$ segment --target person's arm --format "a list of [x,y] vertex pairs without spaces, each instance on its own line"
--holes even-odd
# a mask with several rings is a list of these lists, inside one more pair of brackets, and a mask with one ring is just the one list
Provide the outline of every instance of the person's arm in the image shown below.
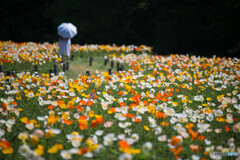
[[59,42],[63,39],[60,35],[59,37]]

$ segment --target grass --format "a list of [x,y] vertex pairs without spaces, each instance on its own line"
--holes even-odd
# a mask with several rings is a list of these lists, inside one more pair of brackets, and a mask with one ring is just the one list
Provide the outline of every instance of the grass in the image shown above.
[[75,56],[74,59],[75,60],[70,61],[70,63],[69,70],[65,71],[67,72],[65,73],[68,78],[76,79],[80,73],[81,74],[86,75],[86,71],[90,71],[90,73],[95,74],[97,70],[98,71],[100,72],[104,72],[108,71],[109,68],[111,68],[111,66],[109,62],[105,67],[104,64],[104,60],[105,60],[103,56],[95,56],[93,62],[92,61],[92,66],[89,65],[90,58],[86,57]]
[[[93,58],[92,64],[91,66],[89,65],[90,57],[91,56],[82,56],[75,54],[74,58],[68,63],[70,63],[69,70],[66,70],[65,74],[67,78],[77,79],[79,74],[84,75],[86,75],[86,71],[91,71],[89,72],[95,75],[96,75],[96,72],[108,72],[108,68],[109,70],[111,67],[111,63],[109,60],[106,66],[104,64],[105,59],[103,55],[92,56]],[[117,70],[116,63],[115,61],[114,63],[114,67],[112,68],[112,72],[114,72]],[[121,65],[123,65],[122,63]],[[125,63],[124,65],[126,65]],[[59,66],[60,68],[60,65]]]

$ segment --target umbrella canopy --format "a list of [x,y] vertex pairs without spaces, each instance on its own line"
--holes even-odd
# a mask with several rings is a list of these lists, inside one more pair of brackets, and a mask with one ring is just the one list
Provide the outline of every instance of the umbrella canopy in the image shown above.
[[58,26],[57,31],[58,29],[58,35],[62,36],[64,38],[73,38],[77,33],[77,28],[71,23],[62,23],[62,24]]

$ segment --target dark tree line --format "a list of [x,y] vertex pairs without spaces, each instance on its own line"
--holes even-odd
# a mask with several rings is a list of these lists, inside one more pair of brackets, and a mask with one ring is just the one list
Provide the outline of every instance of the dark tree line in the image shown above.
[[58,39],[56,27],[63,22],[70,22],[77,26],[78,30],[78,35],[71,41],[74,43],[83,44],[87,43],[102,44],[133,44],[137,45],[144,44],[152,46],[155,52],[162,54],[177,53],[195,53],[203,55],[209,55],[213,54],[227,56],[235,56],[239,54],[240,32],[240,4],[239,0],[178,0],[106,0],[102,1],[98,0],[36,0],[2,0],[0,6],[1,23],[0,36],[0,40],[10,40],[20,42],[24,41],[47,42],[56,42]]

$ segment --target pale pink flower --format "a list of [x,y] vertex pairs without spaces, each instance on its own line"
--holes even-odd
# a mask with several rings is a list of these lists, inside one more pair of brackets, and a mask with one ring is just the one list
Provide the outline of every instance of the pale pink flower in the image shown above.
[[108,128],[112,127],[113,123],[112,121],[108,121],[104,123],[104,127],[107,128]]
[[216,134],[217,133],[219,133],[223,130],[221,129],[215,129]]
[[238,123],[233,126],[233,130],[235,133],[239,133],[240,131],[240,122]]
[[44,131],[40,129],[36,129],[33,134],[35,136],[38,138],[40,138],[44,135]]

